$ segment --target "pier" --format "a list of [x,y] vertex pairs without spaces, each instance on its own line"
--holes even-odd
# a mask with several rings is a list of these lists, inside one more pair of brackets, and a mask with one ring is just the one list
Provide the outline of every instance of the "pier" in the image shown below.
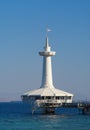
[[73,103],[75,102],[71,103],[63,103],[61,107],[70,108],[78,108],[79,113],[83,114],[84,116],[84,114],[87,115],[87,114],[90,115],[90,102],[85,102],[81,101],[83,102],[79,102]]
[[81,102],[77,104],[77,106],[80,112],[81,110],[82,114],[89,114],[90,116],[90,102]]
[[61,105],[60,103],[57,107],[56,105],[57,104],[51,104],[47,103],[49,104],[43,104],[45,105],[41,107],[47,108],[46,109],[45,113],[47,114],[48,112],[48,114],[51,113],[53,114],[55,111],[54,110],[56,107],[59,108],[77,108],[78,109],[78,113],[81,114],[86,115],[90,115],[90,102],[74,102],[70,103],[64,103]]

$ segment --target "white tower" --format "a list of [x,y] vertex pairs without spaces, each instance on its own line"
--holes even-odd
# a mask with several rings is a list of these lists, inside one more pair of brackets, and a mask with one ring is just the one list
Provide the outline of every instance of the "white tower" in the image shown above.
[[51,52],[51,47],[49,46],[48,37],[46,37],[46,44],[44,48],[46,50],[38,53],[40,54],[38,55],[43,56],[43,68],[42,77],[42,81],[41,88],[48,88],[46,87],[50,88],[54,88],[52,76],[52,67],[51,60],[51,56],[54,56],[56,52],[52,51]]
[[[46,37],[46,43],[44,49],[45,50],[38,53],[40,54],[38,55],[43,56],[43,63],[42,80],[41,87],[38,89],[32,90],[27,92],[21,96],[23,101],[25,102],[29,102],[31,104],[33,112],[34,110],[35,112],[36,108],[42,108],[44,112],[45,110],[49,112],[55,111],[54,110],[54,108],[61,107],[63,103],[72,103],[73,95],[73,94],[63,91],[54,87],[53,82],[52,74],[52,70],[51,57],[55,55],[56,52],[52,51],[51,52],[51,47],[49,46],[48,37]],[[40,109],[36,109],[38,110]]]

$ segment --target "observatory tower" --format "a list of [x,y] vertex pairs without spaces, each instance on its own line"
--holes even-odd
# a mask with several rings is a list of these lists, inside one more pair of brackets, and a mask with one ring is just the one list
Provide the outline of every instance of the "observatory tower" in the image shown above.
[[31,107],[30,107],[33,113],[34,111],[37,112],[39,110],[51,112],[53,111],[54,113],[55,109],[56,108],[60,107],[65,103],[72,103],[73,95],[73,94],[63,91],[59,89],[56,89],[53,84],[52,71],[51,57],[55,55],[56,52],[52,51],[51,52],[51,47],[49,45],[48,37],[46,37],[46,41],[44,49],[44,51],[40,51],[39,54],[41,56],[43,56],[43,65],[42,78],[42,82],[40,88],[39,88],[35,90],[29,91],[25,93],[21,96],[22,100],[22,101],[30,103]]

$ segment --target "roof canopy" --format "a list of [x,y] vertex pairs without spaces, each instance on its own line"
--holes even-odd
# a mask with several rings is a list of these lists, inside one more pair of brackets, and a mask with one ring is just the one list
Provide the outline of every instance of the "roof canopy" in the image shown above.
[[50,88],[46,87],[48,88],[42,88],[31,91],[28,92],[23,95],[32,96],[73,96],[73,94],[67,92],[54,88]]

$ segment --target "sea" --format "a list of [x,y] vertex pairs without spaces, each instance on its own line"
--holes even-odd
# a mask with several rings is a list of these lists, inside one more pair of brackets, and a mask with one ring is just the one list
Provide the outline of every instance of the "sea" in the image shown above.
[[60,108],[58,111],[60,113],[56,114],[32,114],[30,111],[29,104],[25,104],[21,102],[1,102],[0,105],[0,130],[90,130],[90,115],[84,115],[79,112],[77,108],[66,108],[66,110]]

